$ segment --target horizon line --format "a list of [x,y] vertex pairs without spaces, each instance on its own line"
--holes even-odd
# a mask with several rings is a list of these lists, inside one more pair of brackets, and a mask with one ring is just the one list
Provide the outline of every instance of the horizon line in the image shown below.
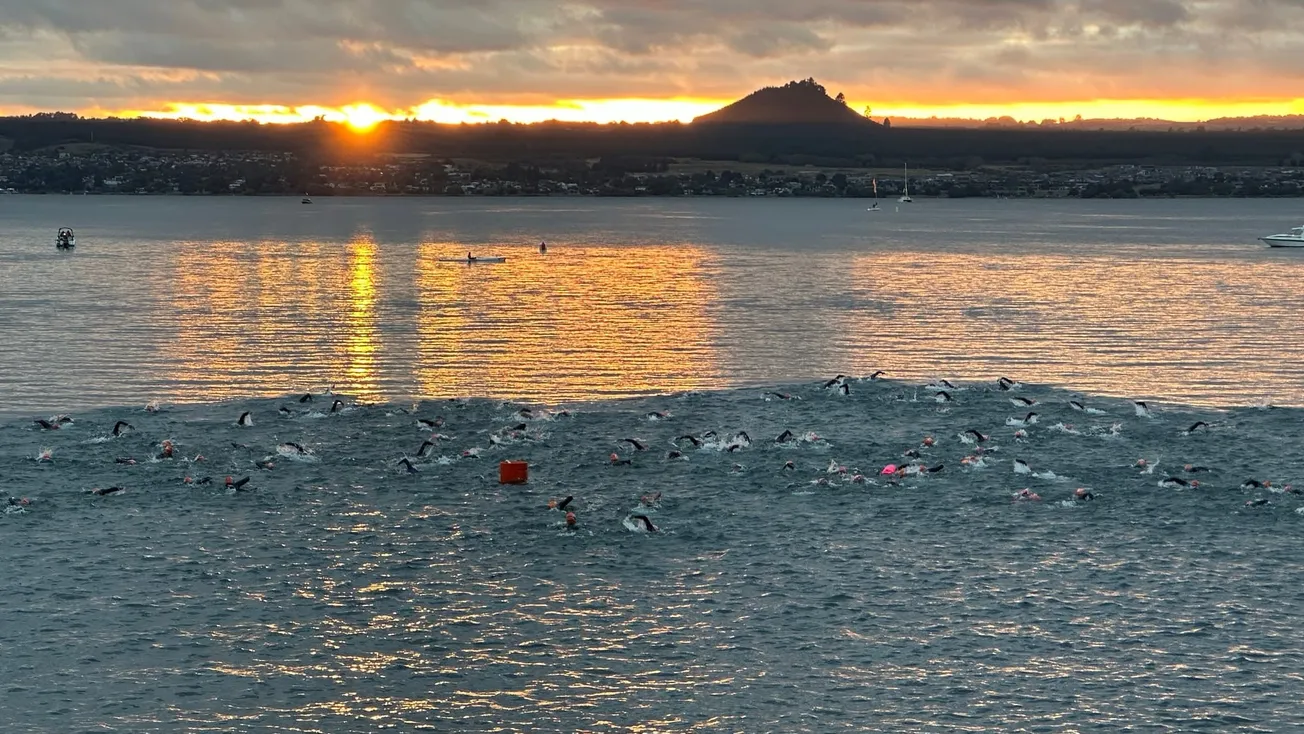
[[[435,98],[414,107],[386,109],[365,101],[333,106],[324,105],[236,104],[216,102],[160,102],[161,109],[114,110],[100,107],[78,110],[0,109],[0,117],[67,114],[84,119],[143,119],[243,122],[279,124],[307,123],[318,119],[346,125],[363,132],[385,122],[423,122],[454,125],[569,123],[574,124],[684,124],[740,101],[680,97],[662,98],[559,99],[550,104],[463,104]],[[876,122],[891,118],[895,123],[968,124],[1071,125],[1092,122],[1139,122],[1180,125],[1195,125],[1226,120],[1304,117],[1304,97],[1286,100],[1207,100],[1203,99],[1125,100],[1100,99],[1076,102],[1026,102],[969,104],[957,103],[929,104],[907,103],[868,105],[847,101],[847,107]]]

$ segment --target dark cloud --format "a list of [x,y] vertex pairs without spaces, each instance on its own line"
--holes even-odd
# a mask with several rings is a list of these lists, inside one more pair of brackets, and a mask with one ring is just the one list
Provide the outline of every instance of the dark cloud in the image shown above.
[[1199,90],[1197,96],[1293,95],[1302,87],[1298,40],[1304,32],[1304,2],[1297,0],[709,0],[319,0],[0,0],[0,107],[109,105],[146,106],[167,100],[337,105],[362,98],[392,107],[408,107],[432,98],[545,101],[552,98],[678,96],[729,97],[763,85],[811,75],[856,99],[989,98],[994,101],[1104,94],[1141,97]]

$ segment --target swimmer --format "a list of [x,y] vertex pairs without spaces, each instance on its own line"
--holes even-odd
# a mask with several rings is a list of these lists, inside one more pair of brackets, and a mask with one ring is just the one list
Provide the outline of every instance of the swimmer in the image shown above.
[[678,443],[679,441],[686,440],[690,442],[694,447],[701,447],[701,441],[695,437],[691,435],[683,435],[674,439],[673,443]]
[[972,441],[980,444],[986,442],[989,437],[974,429],[965,430],[965,435],[970,436]]
[[164,440],[161,445],[162,450],[157,459],[170,459],[174,457],[174,447],[172,441],[168,440]]
[[278,414],[282,416],[289,416],[293,414],[292,409],[287,406],[282,405],[278,409]]
[[1271,482],[1260,482],[1259,480],[1251,478],[1247,480],[1240,485],[1240,489],[1244,490],[1255,489],[1263,489],[1271,487]]
[[253,422],[251,412],[247,411],[241,414],[236,424],[243,427],[249,427],[253,425]]
[[1014,389],[1020,385],[1018,383],[1008,378],[1002,376],[998,378],[998,386],[1001,391],[1008,391]]
[[1035,412],[1028,412],[1025,417],[1021,419],[1012,417],[1007,419],[1006,425],[1010,426],[1023,427],[1034,425],[1038,422],[1039,415]]
[[226,479],[225,486],[235,491],[248,491],[243,489],[248,484],[250,480],[248,476],[238,480],[234,480],[229,475]]
[[782,400],[792,400],[795,398],[790,394],[786,393],[772,392],[768,392],[764,394],[767,396],[772,396],[777,399]]
[[125,488],[120,486],[113,486],[115,487],[101,488],[95,488],[91,493],[98,496],[106,496],[125,491]]
[[565,511],[567,506],[575,498],[572,496],[568,496],[559,502],[555,500],[551,500],[548,505],[550,509],[555,509]]
[[1077,488],[1074,493],[1074,500],[1081,501],[1091,501],[1096,499],[1096,495],[1085,488]]
[[781,471],[795,471],[795,465],[793,461],[790,460],[785,462],[785,463],[781,469]]
[[36,419],[35,422],[44,430],[58,430],[61,428],[61,424],[57,422],[51,422],[44,419]]
[[134,430],[134,426],[125,421],[120,420],[115,423],[112,432],[113,437],[118,437],[129,431]]
[[275,467],[275,463],[269,458],[261,460],[255,462],[255,467],[260,469],[267,470],[273,470]]
[[687,458],[681,451],[677,450],[672,450],[667,453],[666,460],[672,460],[685,459]]
[[923,456],[918,450],[914,449],[910,449],[905,451],[903,455],[905,457],[915,459],[919,459]]
[[1147,405],[1144,401],[1133,401],[1136,416],[1148,418],[1153,417],[1151,412]]
[[646,446],[637,440],[632,438],[624,438],[617,443],[629,443],[635,451],[640,452],[646,450]]
[[1203,428],[1207,430],[1210,426],[1206,422],[1202,421],[1198,421],[1195,423],[1184,432],[1184,435],[1188,435],[1195,432],[1200,429]]
[[669,411],[652,411],[647,413],[645,417],[649,420],[655,421],[668,419],[671,415]]
[[640,499],[641,503],[646,506],[653,506],[657,504],[662,497],[662,493],[659,491],[650,495],[643,495]]
[[120,457],[115,459],[115,463],[122,465],[136,465],[137,461],[130,457]]
[[658,530],[647,515],[639,514],[641,515],[632,515],[631,520],[641,520],[644,524],[646,531],[652,533],[658,532]]
[[795,436],[790,430],[786,430],[774,439],[775,444],[784,444],[794,440]]
[[943,388],[952,390],[956,389],[954,385],[944,378],[933,382],[926,386],[926,387],[934,389],[941,389]]
[[1199,482],[1185,480],[1179,477],[1168,477],[1159,481],[1158,486],[1162,488],[1171,488],[1188,487],[1195,488],[1199,486]]
[[546,242],[541,242],[539,246],[539,254],[547,254],[547,247]]
[[435,447],[434,443],[426,439],[420,446],[416,455],[420,458],[426,458]]
[[1024,460],[1018,459],[1013,459],[1013,469],[1016,474],[1029,474],[1033,472],[1030,467]]
[[1009,399],[1011,403],[1018,407],[1030,407],[1037,404],[1035,400],[1017,396],[1010,398]]
[[927,447],[933,447],[935,444],[935,439],[931,436],[925,436],[922,442],[922,446]]
[[1269,500],[1265,498],[1257,498],[1248,501],[1244,504],[1247,506],[1263,506],[1271,504]]
[[1212,472],[1212,469],[1208,467],[1187,464],[1183,466],[1183,470],[1189,473],[1199,473]]
[[298,399],[300,403],[309,403],[313,401],[313,397],[311,393],[306,393]]
[[1070,400],[1068,403],[1069,407],[1075,410],[1080,411],[1085,411],[1085,406],[1081,402],[1074,400]]
[[155,413],[159,412],[160,408],[160,404],[158,400],[152,400],[145,405],[144,410],[149,413]]
[[569,528],[574,528],[577,524],[577,518],[574,512],[567,512],[566,517],[566,523]]
[[417,424],[421,427],[428,430],[433,430],[441,426],[436,420],[422,419],[417,419]]
[[936,393],[934,397],[935,401],[941,403],[952,402],[953,400],[951,395],[945,390],[941,390]]
[[614,452],[610,454],[609,459],[610,464],[614,466],[622,466],[620,465],[632,466],[632,459],[621,459],[617,453]]
[[1036,493],[1026,488],[1021,490],[1013,495],[1016,501],[1041,501],[1042,498]]
[[878,380],[881,376],[887,374],[883,371],[879,370],[871,374],[868,379],[872,381]]
[[842,385],[843,381],[847,379],[846,375],[839,374],[834,378],[824,383],[823,387],[827,389]]
[[331,413],[335,413],[344,408],[346,406],[342,400],[336,399],[332,404],[330,411]]

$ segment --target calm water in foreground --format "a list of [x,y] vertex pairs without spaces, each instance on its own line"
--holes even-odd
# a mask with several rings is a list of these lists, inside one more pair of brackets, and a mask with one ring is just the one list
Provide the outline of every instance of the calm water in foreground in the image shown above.
[[[1303,252],[1269,250],[1254,239],[1304,221],[1300,201],[1231,200],[1094,202],[930,201],[870,214],[862,201],[760,200],[563,200],[327,199],[305,207],[295,199],[58,197],[0,197],[0,410],[11,412],[278,394],[327,383],[371,401],[471,394],[555,401],[770,383],[880,370],[901,378],[991,378],[1003,374],[1110,395],[1163,398],[1201,404],[1304,404]],[[509,257],[504,265],[467,267],[438,261],[468,252]],[[71,257],[53,250],[54,231],[64,225],[77,228],[79,247]],[[534,251],[541,239],[552,248],[543,258]]]
[[[815,732],[1277,732],[1304,728],[1304,588],[1300,585],[1304,420],[1302,406],[1299,253],[1268,251],[1252,238],[1297,224],[1298,202],[918,202],[909,211],[868,214],[858,202],[734,201],[337,201],[0,197],[0,413],[0,624],[0,732]],[[509,256],[505,265],[466,267],[436,261],[468,250]],[[850,380],[845,395],[811,378],[883,369],[894,380]],[[529,485],[498,485],[500,459],[529,461]],[[52,235],[62,225],[78,228],[77,253],[54,253]],[[575,529],[548,502],[573,495]],[[74,418],[53,431],[32,421],[58,411]],[[1117,396],[1152,397],[1149,416]],[[903,477],[880,473],[887,464],[916,467]],[[550,404],[525,411],[507,395]],[[998,373],[1026,382],[1000,391]],[[952,379],[942,398],[927,378]]]

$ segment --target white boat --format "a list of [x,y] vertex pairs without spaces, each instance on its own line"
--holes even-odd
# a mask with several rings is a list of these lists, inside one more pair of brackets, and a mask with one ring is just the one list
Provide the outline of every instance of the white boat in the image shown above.
[[301,200],[302,205],[303,204],[313,204],[312,199],[305,195]]
[[70,250],[75,248],[75,236],[72,229],[64,227],[58,230],[56,238],[56,248],[62,250]]
[[1304,247],[1304,226],[1300,226],[1291,229],[1289,234],[1276,234],[1258,238],[1271,247]]
[[912,203],[913,199],[909,196],[908,177],[908,162],[904,169],[905,180],[904,183],[904,194],[899,198],[899,202],[904,203]]
[[493,264],[506,262],[507,257],[489,257],[469,256],[465,258],[439,258],[439,262],[452,262],[470,264],[479,264],[486,263]]

